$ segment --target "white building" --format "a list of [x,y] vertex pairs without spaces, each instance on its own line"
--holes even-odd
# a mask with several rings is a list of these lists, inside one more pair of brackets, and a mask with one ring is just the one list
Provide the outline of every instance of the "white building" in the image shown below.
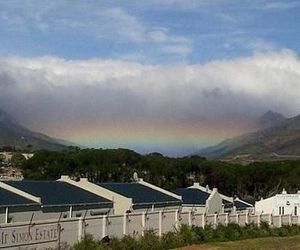
[[211,193],[209,193],[200,189],[196,188],[179,188],[173,191],[180,195],[181,195],[183,200],[182,209],[183,212],[190,211],[200,213],[209,213],[207,214],[221,213],[223,205],[221,196],[218,192],[216,188],[213,189]]
[[127,212],[148,211],[172,209],[177,209],[181,207],[182,201],[181,196],[156,186],[149,183],[140,178],[136,177],[134,182],[126,183],[95,183],[89,182],[86,178],[82,178],[78,181],[74,181],[67,176],[62,176],[59,181],[63,181],[85,190],[88,191],[112,201],[113,201],[113,214],[123,214]]
[[142,211],[169,210],[179,209],[182,203],[181,196],[180,196],[144,181],[136,176],[135,181],[128,183],[91,183],[86,178],[82,178],[78,181],[73,180],[67,176],[62,176],[58,181],[32,181],[28,180],[14,181],[0,181],[0,223],[19,222],[33,220],[68,218],[75,217],[85,217],[108,214],[121,214]]
[[53,219],[90,216],[107,214],[112,213],[113,207],[113,202],[101,196],[74,186],[64,182],[54,181],[33,181],[23,180],[21,181],[4,181],[0,182],[0,223],[20,222],[34,220]]
[[195,183],[191,186],[186,188],[180,188],[175,190],[176,193],[182,196],[183,202],[182,207],[183,211],[193,211],[201,213],[239,213],[249,211],[247,212],[252,212],[253,208],[253,205],[245,201],[240,199],[227,196],[219,193],[217,189],[215,188],[211,190],[208,185],[205,187],[201,186],[199,183]]
[[261,200],[256,202],[255,205],[255,212],[258,213],[271,213],[274,215],[285,215],[283,214],[299,215],[300,205],[300,192],[299,192],[295,194],[289,194],[283,189],[282,193],[265,199],[261,199]]

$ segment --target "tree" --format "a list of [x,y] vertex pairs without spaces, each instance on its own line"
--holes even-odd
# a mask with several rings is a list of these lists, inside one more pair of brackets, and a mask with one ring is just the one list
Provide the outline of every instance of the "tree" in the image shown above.
[[12,156],[11,161],[12,167],[19,168],[21,168],[23,164],[26,160],[24,156],[20,153],[14,153]]

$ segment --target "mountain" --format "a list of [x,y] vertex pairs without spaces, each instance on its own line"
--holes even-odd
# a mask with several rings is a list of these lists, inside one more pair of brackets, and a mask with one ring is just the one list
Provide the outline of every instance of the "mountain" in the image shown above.
[[74,146],[74,144],[59,139],[55,139],[43,134],[32,131],[26,128],[20,124],[12,117],[4,111],[0,110],[0,147],[10,146],[20,150],[28,149],[29,147],[33,150],[43,149],[54,150],[68,150],[68,146],[70,145]]
[[258,119],[256,123],[257,123],[258,128],[262,129],[265,128],[272,127],[282,122],[286,119],[286,117],[279,113],[268,110],[270,111],[268,111],[260,117]]
[[289,159],[300,158],[300,115],[285,120],[282,115],[271,111],[269,111],[258,120],[262,121],[262,128],[255,132],[246,134],[229,139],[223,141],[217,145],[200,150],[197,154],[212,159],[220,159],[232,161],[234,160],[245,161],[266,160]]

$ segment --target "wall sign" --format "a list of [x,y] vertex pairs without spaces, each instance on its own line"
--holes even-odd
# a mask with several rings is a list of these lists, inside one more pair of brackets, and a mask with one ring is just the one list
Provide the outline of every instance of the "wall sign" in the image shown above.
[[12,247],[18,247],[38,244],[47,243],[58,241],[59,237],[59,231],[57,225],[30,225],[25,226],[23,225],[18,227],[6,227],[0,228],[0,249],[4,249]]

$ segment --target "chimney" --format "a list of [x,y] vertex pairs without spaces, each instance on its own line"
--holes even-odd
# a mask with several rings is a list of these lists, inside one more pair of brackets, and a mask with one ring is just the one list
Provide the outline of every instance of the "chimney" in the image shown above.
[[206,192],[209,192],[210,188],[209,190],[209,185],[206,185],[205,189],[206,187]]
[[134,182],[138,182],[139,180],[137,172],[134,172],[133,176],[133,180]]
[[286,189],[285,191],[285,187],[284,189],[283,187],[282,194],[287,194]]
[[67,175],[61,175],[61,178],[59,179],[64,180],[70,180],[69,176]]

